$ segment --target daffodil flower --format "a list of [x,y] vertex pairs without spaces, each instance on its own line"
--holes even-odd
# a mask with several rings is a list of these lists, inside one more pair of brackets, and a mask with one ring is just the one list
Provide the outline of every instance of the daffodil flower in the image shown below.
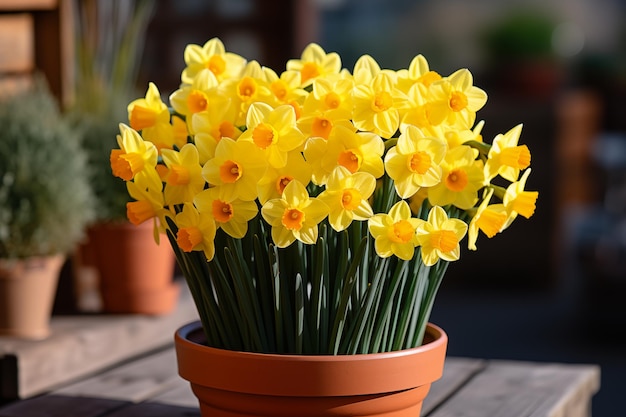
[[[150,169],[146,168],[141,174],[136,176],[134,180],[126,182],[127,189],[129,194],[135,201],[128,202],[126,205],[127,211],[127,217],[131,223],[138,225],[149,219],[161,216],[164,212],[165,201],[162,190],[163,186],[162,182],[155,168]],[[160,219],[164,222],[164,216]]]
[[395,188],[400,198],[408,198],[415,194],[421,187],[430,187],[438,184],[441,180],[442,170],[440,165],[446,154],[447,146],[445,141],[434,137],[425,137],[421,130],[413,126],[407,126],[403,133],[398,138],[397,145],[389,149],[385,157],[385,167],[388,174],[394,181]]
[[392,207],[388,214],[384,213],[376,214],[368,219],[368,226],[370,233],[375,240],[375,248],[376,252],[380,257],[385,258],[394,255],[403,260],[411,260],[418,244],[416,229],[423,221],[419,219],[411,217],[411,211],[407,201],[401,200]]
[[208,261],[212,260],[215,253],[214,239],[216,232],[216,226],[213,217],[208,213],[201,213],[194,207],[192,203],[185,203],[182,211],[175,216],[175,220],[178,230],[176,237],[177,244],[184,252],[199,251],[203,251]]
[[186,117],[189,130],[193,134],[192,115],[208,110],[211,101],[215,100],[219,101],[218,107],[224,106],[228,99],[218,94],[218,81],[211,71],[204,71],[195,77],[192,84],[183,84],[169,96],[169,101],[176,112]]
[[490,150],[488,154],[488,159],[484,167],[486,179],[490,180],[499,174],[501,176],[511,182],[517,181],[520,171],[525,169],[530,165],[531,159],[530,151],[526,145],[517,146],[522,128],[521,123],[504,134],[498,134],[494,139]]
[[442,79],[442,76],[437,72],[430,69],[428,61],[422,54],[417,54],[411,61],[407,69],[398,70],[398,86],[402,91],[407,92],[413,86],[418,84],[428,88],[433,83]]
[[226,233],[235,238],[239,239],[244,237],[248,229],[248,221],[255,217],[258,212],[257,204],[253,201],[231,200],[225,200],[219,187],[214,187],[204,190],[195,196],[193,201],[194,205],[200,213],[210,213],[214,220],[217,228],[222,228]]
[[254,103],[265,103],[269,105],[274,105],[276,100],[271,90],[264,71],[260,64],[256,61],[250,61],[244,67],[239,76],[230,78],[220,82],[218,89],[218,94],[231,100],[231,104],[237,111],[235,122],[235,126],[242,126],[246,125],[246,117],[250,106]]
[[353,93],[354,106],[353,123],[359,130],[372,132],[383,137],[388,138],[392,137],[400,126],[400,117],[399,108],[407,98],[395,87],[393,77],[387,73],[381,72],[368,84],[359,84],[355,86]]
[[418,243],[421,249],[422,260],[426,266],[431,266],[437,263],[441,259],[448,261],[454,261],[459,259],[460,255],[460,247],[459,243],[463,238],[467,232],[468,227],[466,223],[461,220],[453,218],[449,218],[444,209],[439,206],[435,206],[430,209],[427,221],[421,220],[416,229],[416,234]]
[[447,77],[437,82],[432,85],[433,101],[440,101],[446,103],[448,108],[448,112],[447,123],[461,129],[468,129],[474,124],[477,112],[484,106],[487,100],[487,94],[480,88],[473,86],[473,78],[471,72],[466,69],[460,69]]
[[339,165],[343,166],[353,173],[358,171],[367,172],[378,178],[384,174],[384,166],[382,156],[384,152],[384,143],[379,136],[370,132],[358,132],[338,125],[332,132],[328,140],[312,138],[306,143],[304,154],[307,161],[312,161],[313,169],[313,176],[321,183],[325,183],[330,173]]
[[478,190],[484,186],[483,162],[477,159],[478,151],[466,145],[463,145],[449,150],[441,164],[442,170],[442,181],[436,185],[428,188],[428,197],[433,205],[445,206],[451,204],[461,209],[469,209],[474,206],[478,199]]
[[181,148],[187,141],[188,133],[188,129],[185,121],[176,115],[171,115],[167,105],[161,100],[159,92],[156,86],[151,82],[145,97],[145,98],[136,99],[128,105],[128,115],[131,128],[141,132],[142,138],[153,143],[156,147],[160,154],[162,149],[172,149],[175,147]]
[[319,199],[326,203],[329,208],[329,222],[332,228],[338,231],[344,230],[350,225],[353,220],[366,220],[374,214],[368,200],[373,193],[376,186],[376,179],[371,174],[364,172],[351,173],[346,167],[338,166],[331,174],[327,183],[325,191],[319,195]]
[[275,100],[275,106],[286,104],[292,105],[294,103],[303,104],[305,99],[309,94],[308,92],[301,87],[301,77],[299,72],[291,70],[284,71],[279,75],[273,70],[267,67],[263,67],[263,70],[270,89]]
[[518,214],[528,219],[533,215],[536,207],[536,201],[538,197],[538,191],[524,191],[526,183],[531,171],[529,167],[523,174],[519,181],[510,184],[507,188],[503,198],[503,203],[509,216],[506,223],[503,228],[507,228],[517,216]]
[[207,110],[192,115],[192,124],[194,135],[194,144],[198,150],[200,161],[202,165],[208,160],[214,157],[217,144],[222,138],[227,137],[231,139],[237,140],[242,133],[240,129],[235,125],[238,109],[233,105],[231,100],[224,97],[219,99],[211,100],[208,104]]
[[299,148],[304,144],[305,138],[304,134],[297,128],[295,112],[292,106],[288,105],[283,105],[273,108],[265,103],[253,103],[248,110],[247,119],[247,130],[240,136],[239,140],[254,143],[255,146],[263,152],[263,158],[267,160],[270,166],[277,168],[285,167],[287,161],[287,155],[289,152]]
[[117,142],[120,149],[114,149],[111,151],[110,160],[113,175],[127,181],[131,180],[146,167],[153,167],[156,165],[158,156],[157,150],[153,143],[143,140],[139,133],[130,127],[124,124],[120,124],[119,127],[121,135],[117,135]]
[[468,248],[471,250],[477,250],[476,244],[479,229],[489,238],[491,238],[502,229],[507,219],[507,213],[503,204],[499,204],[489,205],[490,201],[494,193],[494,189],[490,188],[487,192],[472,218],[469,224],[468,237]]
[[258,200],[261,205],[265,204],[268,200],[281,197],[284,190],[289,182],[296,180],[303,184],[308,184],[311,180],[311,167],[304,158],[301,152],[297,151],[288,152],[287,163],[285,166],[280,168],[268,167],[264,175],[259,179],[257,188],[258,192]]
[[299,72],[301,77],[301,86],[305,87],[311,84],[317,77],[338,74],[341,69],[341,60],[338,54],[334,52],[330,53],[326,53],[320,45],[312,43],[304,48],[302,53],[300,59],[292,59],[287,61],[286,69]]
[[238,198],[247,201],[251,201],[257,198],[257,182],[263,175],[268,164],[263,157],[262,153],[253,143],[244,141],[235,141],[229,138],[223,138],[216,146],[214,158],[207,161],[202,169],[202,176],[210,185],[221,187],[225,200],[231,201]]
[[187,144],[178,151],[165,149],[162,151],[163,161],[168,169],[165,181],[164,195],[166,204],[170,205],[174,205],[193,201],[194,196],[204,189],[205,181],[202,175],[202,168],[199,163],[199,158],[197,148],[191,144]]
[[194,44],[187,45],[184,52],[184,59],[186,66],[181,75],[182,82],[188,84],[192,84],[197,75],[205,71],[210,71],[218,81],[238,77],[246,64],[246,59],[238,55],[231,52],[227,52],[221,40],[217,38],[212,38],[202,46]]
[[446,118],[448,113],[447,104],[441,101],[432,100],[430,90],[425,84],[416,82],[406,92],[406,103],[400,108],[401,119],[400,128],[401,130],[408,125],[410,125],[424,129],[428,129],[431,133],[433,128],[440,125]]
[[328,206],[317,198],[310,198],[306,189],[299,181],[291,181],[286,186],[281,198],[267,201],[263,206],[261,211],[263,217],[272,227],[271,232],[272,238],[277,247],[283,248],[288,246],[296,240],[306,244],[314,244],[318,237],[318,225],[328,214]]
[[142,131],[143,139],[152,141],[158,137],[159,126],[169,125],[170,115],[167,105],[161,99],[159,91],[157,87],[154,83],[149,83],[148,89],[144,98],[137,99],[131,102],[127,107],[129,121],[132,128],[137,131]]

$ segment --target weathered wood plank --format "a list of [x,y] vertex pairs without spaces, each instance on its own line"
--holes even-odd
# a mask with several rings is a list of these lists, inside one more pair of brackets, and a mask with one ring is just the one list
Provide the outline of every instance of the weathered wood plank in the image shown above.
[[149,400],[151,402],[183,407],[197,409],[198,407],[198,401],[191,389],[189,382],[183,379],[177,375],[177,379],[168,390],[166,390],[159,394]]
[[0,408],[0,417],[16,417],[21,416],[44,417],[94,417],[118,415],[123,416],[182,416],[197,409],[197,401],[189,407],[160,403],[135,405],[181,386],[182,379],[177,374],[175,352],[172,345],[163,350],[140,357],[53,391],[48,394],[16,402],[4,408]]
[[116,411],[111,414],[107,414],[107,417],[200,417],[200,412],[197,405],[194,407],[188,407],[166,404],[150,402],[145,403],[134,404]]
[[483,370],[487,366],[487,361],[479,359],[447,357],[445,363],[443,375],[441,379],[432,384],[430,391],[424,402],[422,409],[422,414],[426,415],[437,406],[444,402],[450,397],[462,386],[475,375]]
[[486,416],[497,417],[525,416],[530,417],[584,417],[590,415],[590,402],[593,395],[599,389],[600,379],[599,367],[594,365],[581,365],[517,362],[513,361],[490,361],[483,371],[476,375],[453,396],[433,411],[428,417],[482,417]]
[[[127,359],[172,343],[175,330],[182,325],[193,320],[197,320],[197,312],[188,291],[181,291],[181,299],[176,311],[164,316],[120,315],[90,315],[54,317],[51,324],[52,334],[48,339],[41,341],[28,341],[5,337],[0,337],[0,356],[3,363],[0,384],[0,393],[3,399],[26,398],[49,390],[78,378],[83,377]],[[4,362],[8,365],[14,363],[16,370],[5,369]]]
[[72,384],[54,391],[55,395],[82,397],[107,398],[128,401],[137,403],[149,399],[162,392],[168,390],[176,384],[181,377],[178,376],[174,348],[169,348],[164,350],[121,365],[83,380],[78,381]]
[[53,395],[47,395],[16,402],[4,407],[0,408],[0,417],[99,417],[107,415],[113,410],[130,405],[130,403],[125,401],[101,398],[74,397]]

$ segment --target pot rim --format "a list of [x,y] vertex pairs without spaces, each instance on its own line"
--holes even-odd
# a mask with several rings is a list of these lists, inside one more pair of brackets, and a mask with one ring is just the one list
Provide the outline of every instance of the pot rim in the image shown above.
[[[234,351],[214,348],[189,340],[190,334],[201,328],[201,323],[196,321],[180,327],[175,334],[175,343],[179,375],[192,383],[217,389],[258,394],[275,394],[295,396],[340,395],[357,395],[400,391],[431,383],[442,376],[448,337],[440,327],[429,323],[426,332],[435,340],[418,347],[397,351],[369,354],[339,355],[313,355],[271,354]],[[312,385],[311,380],[324,382]]]

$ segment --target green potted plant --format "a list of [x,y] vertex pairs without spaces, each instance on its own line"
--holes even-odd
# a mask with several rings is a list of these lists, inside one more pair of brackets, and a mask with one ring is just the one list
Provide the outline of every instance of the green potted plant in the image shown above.
[[86,171],[87,159],[76,134],[62,114],[55,100],[43,82],[39,82],[33,89],[0,100],[0,177],[0,222],[0,334],[34,338],[46,337],[49,332],[49,320],[60,270],[67,256],[84,237],[85,228],[94,215],[94,200]]
[[[462,243],[474,251],[480,238],[493,237],[506,230],[516,218],[533,216],[538,192],[525,190],[532,155],[526,145],[520,145],[521,124],[485,142],[475,116],[488,100],[485,91],[473,85],[472,73],[464,68],[444,77],[431,69],[422,54],[415,57],[405,70],[383,70],[371,56],[363,55],[351,70],[341,68],[340,56],[311,43],[298,59],[289,60],[280,74],[226,50],[221,40],[214,38],[202,45],[187,45],[180,87],[170,95],[170,112],[152,83],[144,97],[129,103],[131,125],[120,124],[119,146],[110,154],[113,173],[126,181],[131,199],[128,212],[131,221],[153,221],[156,229],[165,228],[197,307],[200,321],[181,328],[175,336],[179,374],[190,382],[203,416],[367,416],[372,415],[417,416],[431,383],[442,375],[447,338],[444,331],[429,322],[430,312],[448,265],[460,258]],[[190,134],[157,151],[155,132],[177,131],[183,119]]]
[[127,119],[126,105],[136,94],[136,82],[146,29],[154,8],[154,2],[147,0],[82,0],[76,2],[77,18],[75,29],[76,59],[76,95],[69,111],[89,158],[89,178],[97,202],[96,219],[89,228],[89,241],[82,247],[78,278],[87,270],[96,272],[102,311],[112,313],[136,313],[157,314],[168,313],[175,307],[178,299],[179,287],[173,280],[175,259],[172,250],[154,243],[151,224],[133,225],[126,220],[126,205],[129,199],[125,183],[111,175],[109,158],[111,147],[115,146],[119,120]]

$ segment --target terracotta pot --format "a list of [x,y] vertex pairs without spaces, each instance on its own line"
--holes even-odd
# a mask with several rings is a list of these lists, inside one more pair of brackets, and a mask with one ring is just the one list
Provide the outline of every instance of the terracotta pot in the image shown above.
[[102,302],[102,311],[112,313],[165,314],[171,312],[177,304],[180,289],[178,283],[173,281],[175,261],[175,255],[169,243],[165,238],[159,245],[154,240],[152,223],[147,222],[137,227],[130,223],[100,224],[89,229],[89,243],[92,247],[91,252],[98,274],[99,290]]
[[279,417],[370,416],[417,417],[432,383],[442,376],[448,337],[442,329],[429,324],[424,345],[417,348],[388,353],[353,355],[286,355],[240,352],[210,348],[200,342],[204,339],[200,322],[194,322],[179,329],[174,336],[179,374],[191,383],[191,388],[198,399],[202,416],[207,417],[265,416]]
[[20,260],[6,260],[0,259],[0,334],[30,339],[43,339],[50,335],[50,318],[59,276],[61,268],[65,260],[65,255],[55,255],[48,257],[37,257]]

